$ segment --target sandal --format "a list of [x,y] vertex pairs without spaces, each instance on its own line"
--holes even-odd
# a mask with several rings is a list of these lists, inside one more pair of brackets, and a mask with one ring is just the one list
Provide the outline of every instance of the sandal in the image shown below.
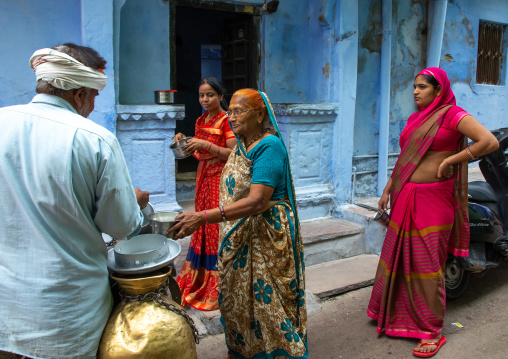
[[441,336],[441,337],[437,343],[435,342],[424,342],[420,341],[419,343],[420,347],[425,346],[434,345],[438,347],[433,351],[431,352],[422,352],[415,350],[413,350],[413,354],[417,357],[427,358],[430,357],[434,356],[439,350],[446,342],[446,338],[445,336]]

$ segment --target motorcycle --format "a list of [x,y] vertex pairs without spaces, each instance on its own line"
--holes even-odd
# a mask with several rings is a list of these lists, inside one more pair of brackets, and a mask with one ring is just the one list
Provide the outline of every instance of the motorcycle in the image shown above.
[[456,299],[465,292],[471,275],[482,277],[488,270],[498,267],[502,262],[508,259],[508,127],[492,131],[498,140],[500,145],[499,149],[470,162],[479,161],[479,167],[486,181],[473,181],[468,183],[468,197],[469,201],[468,208],[470,223],[470,241],[468,257],[457,257],[449,254],[446,265],[445,276],[445,282],[447,299]]

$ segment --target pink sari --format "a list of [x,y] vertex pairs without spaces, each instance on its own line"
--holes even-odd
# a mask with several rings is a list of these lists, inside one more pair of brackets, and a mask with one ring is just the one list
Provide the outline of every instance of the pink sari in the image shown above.
[[[469,230],[467,199],[467,163],[462,163],[455,166],[453,179],[433,183],[419,184],[408,182],[412,174],[431,145],[443,120],[448,117],[465,116],[466,112],[455,105],[455,99],[445,72],[437,68],[429,68],[419,73],[435,76],[442,88],[442,94],[436,98],[432,104],[411,116],[401,135],[401,154],[392,174],[391,205],[390,221],[384,243],[372,293],[367,312],[370,317],[378,321],[378,334],[384,330],[387,335],[431,339],[438,337],[443,325],[446,295],[445,291],[444,272],[448,251],[458,256],[468,256]],[[459,152],[465,147],[465,139],[462,135],[456,146]]]

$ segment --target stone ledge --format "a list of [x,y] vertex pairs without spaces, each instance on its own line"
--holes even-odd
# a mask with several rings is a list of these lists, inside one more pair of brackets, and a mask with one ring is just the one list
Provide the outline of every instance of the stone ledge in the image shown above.
[[339,105],[336,103],[323,103],[325,104],[318,103],[296,104],[278,103],[280,104],[273,104],[273,108],[276,115],[281,116],[289,115],[296,116],[322,116],[337,115],[339,112]]
[[116,110],[118,120],[132,120],[136,121],[141,120],[162,120],[173,119],[180,120],[184,118],[185,114],[185,105],[117,105]]
[[326,217],[313,220],[303,221],[300,223],[301,227],[301,232],[304,244],[318,243],[319,242],[334,239],[338,239],[342,237],[350,236],[363,233],[365,229],[361,226],[344,220],[337,219],[332,217]]

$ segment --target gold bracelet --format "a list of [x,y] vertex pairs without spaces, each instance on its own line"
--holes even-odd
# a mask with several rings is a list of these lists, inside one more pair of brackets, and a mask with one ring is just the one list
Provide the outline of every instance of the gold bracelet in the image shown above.
[[471,159],[475,160],[479,158],[475,156],[474,156],[470,150],[469,147],[466,147],[466,151],[467,153],[471,158]]

